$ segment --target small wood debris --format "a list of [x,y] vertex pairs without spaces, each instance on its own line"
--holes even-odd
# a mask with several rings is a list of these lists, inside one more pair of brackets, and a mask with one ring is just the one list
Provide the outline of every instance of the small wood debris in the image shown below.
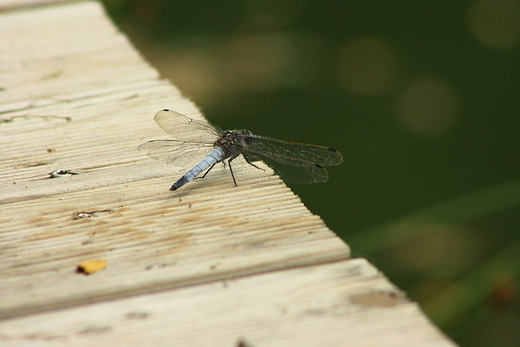
[[103,270],[107,265],[108,264],[108,260],[94,260],[85,262],[79,264],[77,268],[77,272],[81,273],[90,274]]

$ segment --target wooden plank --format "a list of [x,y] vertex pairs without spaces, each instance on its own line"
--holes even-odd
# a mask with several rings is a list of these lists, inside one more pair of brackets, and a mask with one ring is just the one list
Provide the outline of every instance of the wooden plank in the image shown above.
[[77,346],[121,345],[128,346],[239,346],[240,342],[248,346],[387,346],[453,346],[421,313],[417,305],[408,301],[399,290],[384,278],[373,266],[363,259],[354,259],[318,266],[312,266],[216,282],[148,295],[137,296],[95,304],[88,308],[78,307],[0,322],[0,340],[15,346],[30,346],[40,343],[50,346],[72,345]]
[[[174,193],[168,190],[172,182],[188,169],[170,167],[149,158],[135,148],[144,141],[165,136],[153,120],[154,113],[166,106],[196,118],[203,119],[195,106],[148,66],[104,15],[101,6],[94,2],[81,2],[32,10],[3,13],[0,22],[0,50],[7,53],[2,64],[1,116],[6,122],[0,123],[2,158],[0,173],[1,283],[0,318],[16,315],[236,276],[348,258],[349,248],[323,224],[319,217],[313,216],[277,177],[268,175],[243,182],[236,188],[224,171],[215,170],[207,178],[193,182]],[[96,276],[96,281],[74,272],[78,263],[95,259],[108,259],[108,267]],[[58,179],[49,179],[49,171],[68,169],[81,174]],[[78,212],[107,210],[93,218],[76,219]]]
[[31,7],[51,4],[69,1],[69,2],[72,0],[0,0],[0,11],[12,10],[17,9],[21,9]]
[[[201,184],[180,196],[174,196],[165,189],[172,179],[156,179],[93,189],[88,192],[78,192],[2,205],[2,262],[0,290],[4,299],[0,302],[1,314],[5,316],[94,301],[103,298],[122,296],[242,275],[328,261],[348,257],[348,248],[326,229],[319,217],[310,215],[293,194],[279,182],[252,182],[246,186],[231,190],[227,176],[215,181],[220,183],[220,187],[208,187]],[[106,271],[96,274],[97,279],[94,283],[88,278],[74,273],[75,268],[80,262],[98,258],[110,260]],[[115,213],[107,213],[91,219],[74,219],[76,212],[110,209]],[[242,196],[249,193],[247,200]]]

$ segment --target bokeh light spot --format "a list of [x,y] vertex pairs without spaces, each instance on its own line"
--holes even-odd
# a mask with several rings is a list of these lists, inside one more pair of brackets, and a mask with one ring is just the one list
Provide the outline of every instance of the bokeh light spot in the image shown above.
[[371,37],[355,39],[347,43],[340,49],[338,60],[338,77],[344,88],[350,91],[365,94],[378,94],[386,91],[392,82],[396,72],[396,58],[390,47],[382,39]]
[[504,49],[511,48],[518,44],[520,40],[520,3],[515,0],[478,0],[472,4],[468,14],[468,20],[470,29],[480,43],[489,48]]
[[397,114],[403,126],[411,132],[422,135],[433,136],[438,136],[443,134],[450,130],[455,123],[456,117],[456,104],[457,98],[453,89],[445,83],[439,80],[432,78],[423,78],[413,82],[406,87],[400,96],[397,107]]

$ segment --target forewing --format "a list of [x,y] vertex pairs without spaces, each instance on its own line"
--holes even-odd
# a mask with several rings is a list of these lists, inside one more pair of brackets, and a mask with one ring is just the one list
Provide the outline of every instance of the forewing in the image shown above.
[[222,134],[223,130],[207,122],[195,120],[181,114],[175,111],[166,109],[160,111],[155,115],[154,119],[159,126],[167,133],[177,140],[189,142],[210,142],[212,143]]

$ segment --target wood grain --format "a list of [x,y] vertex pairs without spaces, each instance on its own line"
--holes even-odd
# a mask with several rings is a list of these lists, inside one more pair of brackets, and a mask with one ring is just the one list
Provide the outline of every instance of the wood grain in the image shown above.
[[249,346],[454,346],[439,333],[421,313],[417,305],[408,301],[398,289],[383,278],[377,270],[363,258],[350,260],[219,281],[181,289],[131,297],[92,305],[87,310],[82,307],[14,319],[0,324],[0,333],[4,340],[13,343],[27,344],[44,342],[48,346],[92,346],[100,343],[131,346],[239,346],[240,342]]

